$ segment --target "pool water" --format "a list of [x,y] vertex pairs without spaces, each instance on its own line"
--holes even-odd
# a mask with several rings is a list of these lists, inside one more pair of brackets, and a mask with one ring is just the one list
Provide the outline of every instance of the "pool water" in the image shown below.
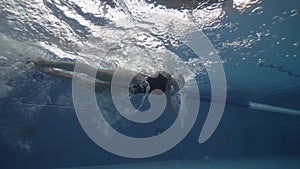
[[[300,110],[300,79],[299,58],[300,28],[299,19],[300,1],[264,0],[237,0],[220,2],[200,3],[185,1],[160,2],[137,0],[110,1],[90,0],[37,0],[31,1],[11,0],[0,2],[0,155],[0,168],[72,168],[88,166],[107,168],[194,168],[202,167],[229,168],[240,168],[244,166],[251,168],[296,168],[300,166],[300,134],[300,115],[270,111],[255,110],[246,105],[250,102],[260,103],[288,109]],[[198,141],[199,135],[208,115],[211,100],[201,100],[197,118],[191,130],[183,140],[171,149],[161,154],[146,158],[131,158],[119,156],[109,152],[98,146],[83,129],[77,117],[73,99],[72,82],[30,68],[24,63],[26,59],[39,57],[53,61],[82,62],[101,69],[126,69],[146,73],[152,73],[157,71],[178,72],[185,77],[187,82],[194,79],[197,83],[201,95],[210,97],[212,88],[212,83],[208,68],[214,64],[204,56],[199,56],[192,44],[186,43],[186,37],[195,32],[200,32],[207,36],[221,61],[226,76],[227,101],[222,117],[213,134],[202,145]],[[98,93],[95,97],[107,123],[97,121],[97,129],[106,134],[106,137],[112,137],[114,133],[107,127],[109,123],[117,131],[132,137],[145,138],[160,135],[176,122],[177,115],[167,108],[157,120],[146,124],[133,123],[119,114],[109,93]],[[132,105],[145,111],[150,107],[148,99],[144,95],[131,96]],[[193,90],[190,102],[197,101],[199,93]],[[173,104],[181,105],[175,97]]]

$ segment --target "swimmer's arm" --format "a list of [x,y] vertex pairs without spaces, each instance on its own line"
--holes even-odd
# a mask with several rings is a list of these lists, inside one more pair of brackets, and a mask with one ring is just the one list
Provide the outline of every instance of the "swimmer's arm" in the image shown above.
[[38,69],[54,68],[61,69],[67,71],[74,71],[75,65],[76,64],[83,72],[83,70],[88,72],[92,72],[96,70],[96,69],[84,63],[69,62],[59,61],[50,61],[43,58],[36,58],[34,59],[29,59],[25,62],[30,63],[30,62],[34,63],[35,67]]
[[171,99],[171,94],[168,92],[166,92],[167,101],[167,105],[171,112],[175,114],[174,115],[177,117],[176,121],[180,123],[180,127],[183,128],[184,123],[184,119],[183,118],[179,113],[176,107],[174,106],[173,105]]
[[69,73],[53,69],[54,68],[50,68],[42,67],[43,68],[39,68],[37,69],[44,73],[57,77],[58,77],[66,81],[72,81],[73,75]]
[[110,91],[111,87],[111,83],[107,82],[95,82],[95,91],[98,92]]
[[[25,62],[28,63],[32,63],[36,66],[34,67],[46,73],[51,74],[55,76],[59,76],[68,79],[68,80],[72,78],[70,74],[68,72],[66,75],[65,71],[69,71],[73,72],[75,67],[75,63],[82,72],[97,72],[96,74],[96,78],[101,81],[110,82],[113,76],[114,70],[104,69],[97,69],[89,65],[84,63],[74,62],[49,61],[44,59],[45,58],[37,58],[33,59],[29,59]],[[62,71],[54,70],[54,68],[64,70]]]
[[[52,68],[39,68],[39,70],[45,73],[53,76],[58,77],[66,81],[71,82],[73,78],[73,74],[64,71],[56,70]],[[89,87],[91,87],[94,82],[95,84],[95,91],[98,92],[108,91],[110,89],[110,85],[112,85],[108,82],[99,82],[97,81],[95,82],[82,77],[76,77],[79,78],[81,82],[83,82]],[[75,76],[77,76],[76,74]]]
[[167,106],[172,112],[173,113],[174,113],[177,117],[178,113],[176,109],[173,105],[171,99],[171,93],[167,91],[164,93],[166,93],[167,101]]

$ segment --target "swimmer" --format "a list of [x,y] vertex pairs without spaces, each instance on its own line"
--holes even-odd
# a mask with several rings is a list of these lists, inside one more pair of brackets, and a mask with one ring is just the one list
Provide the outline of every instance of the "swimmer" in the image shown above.
[[[176,112],[170,101],[171,93],[175,93],[182,89],[185,84],[185,80],[182,76],[174,77],[170,74],[164,71],[159,71],[150,76],[140,73],[129,70],[122,70],[121,74],[122,78],[126,77],[130,77],[134,76],[129,86],[129,94],[149,93],[160,95],[164,93],[166,94],[168,107],[174,112]],[[49,61],[42,58],[38,58],[34,59],[29,59],[25,62],[33,65],[33,67],[47,74],[62,78],[63,79],[68,81],[72,81],[75,62],[63,62]],[[114,74],[115,70],[111,69],[99,69],[95,70],[95,68],[83,63],[75,63],[83,69],[93,71],[97,71],[96,76],[95,87],[95,91],[98,92],[110,91],[112,79]]]
[[195,10],[200,9],[204,7],[211,6],[218,4],[221,4],[223,10],[228,11],[239,10],[237,11],[243,12],[252,5],[256,4],[262,1],[258,0],[144,0],[148,3],[156,5],[161,5],[169,9],[174,9],[183,10],[187,9],[188,10]]
[[161,5],[167,7],[165,8],[178,9],[188,9],[192,10],[195,9],[201,5],[210,5],[214,3],[217,3],[225,1],[226,0],[146,0],[147,3],[150,3],[156,5]]

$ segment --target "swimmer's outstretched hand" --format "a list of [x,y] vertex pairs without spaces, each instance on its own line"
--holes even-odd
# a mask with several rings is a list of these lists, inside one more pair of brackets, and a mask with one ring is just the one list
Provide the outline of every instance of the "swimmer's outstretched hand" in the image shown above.
[[19,61],[14,64],[14,66],[22,72],[23,71],[29,70],[32,69],[39,67],[38,65],[40,65],[45,62],[46,62],[46,60],[42,58],[38,57],[40,58],[33,58],[35,59],[30,58],[26,58],[25,61]]
[[39,57],[37,58],[33,58],[35,59],[29,58],[28,57],[25,61],[26,64],[32,65],[32,67],[37,67],[43,63],[44,63],[47,61],[43,58]]

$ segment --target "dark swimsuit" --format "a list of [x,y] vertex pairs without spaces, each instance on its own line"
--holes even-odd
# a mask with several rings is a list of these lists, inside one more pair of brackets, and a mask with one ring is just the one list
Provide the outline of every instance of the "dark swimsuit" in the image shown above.
[[131,93],[135,94],[142,93],[151,93],[153,90],[158,89],[164,92],[165,92],[168,81],[168,79],[164,76],[159,73],[158,77],[154,78],[144,75],[144,78],[135,82],[132,82],[129,87],[130,94]]

